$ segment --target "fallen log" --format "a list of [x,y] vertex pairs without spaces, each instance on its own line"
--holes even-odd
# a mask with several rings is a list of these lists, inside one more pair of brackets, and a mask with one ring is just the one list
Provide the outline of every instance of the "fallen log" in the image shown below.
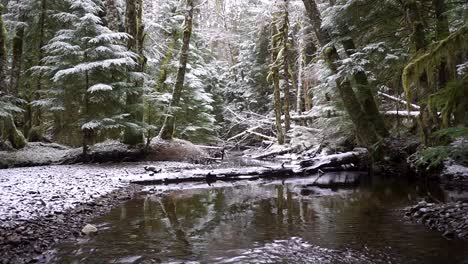
[[385,115],[386,116],[398,117],[409,118],[416,118],[420,116],[420,111],[409,111],[409,112],[404,110],[402,111],[397,111],[393,110],[395,111],[385,111],[381,113]]
[[187,170],[180,172],[167,172],[147,175],[129,179],[130,182],[135,184],[148,185],[173,184],[191,182],[205,182],[210,183],[218,181],[233,181],[246,180],[269,179],[282,179],[286,178],[307,176],[320,171],[322,173],[326,172],[341,171],[347,168],[365,168],[366,162],[363,162],[367,156],[367,150],[363,149],[355,149],[354,151],[345,153],[337,154],[306,160],[298,164],[282,165],[267,167],[258,167],[236,168],[223,169],[203,170],[201,169]]
[[135,179],[130,178],[129,182],[137,184],[146,185],[172,184],[188,182],[207,182],[209,183],[217,181],[253,180],[263,178],[279,178],[292,177],[298,174],[293,167],[287,167],[280,166],[276,167],[255,167],[232,169],[199,170],[201,169],[189,170],[179,172],[152,174],[145,176],[146,177],[141,176]]
[[356,149],[350,152],[336,154],[325,156],[304,160],[299,163],[300,167],[303,168],[304,172],[310,172],[320,170],[318,169],[333,167],[331,168],[340,167],[346,164],[351,164],[362,165],[363,161],[368,157],[368,150],[360,148],[356,148]]

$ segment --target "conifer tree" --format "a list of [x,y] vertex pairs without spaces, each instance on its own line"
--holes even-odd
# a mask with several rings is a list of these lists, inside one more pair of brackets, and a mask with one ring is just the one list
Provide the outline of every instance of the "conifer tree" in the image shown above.
[[34,67],[36,71],[49,73],[53,83],[47,91],[48,98],[36,101],[36,105],[46,106],[49,110],[60,114],[65,121],[81,131],[82,139],[83,153],[87,154],[88,146],[93,143],[95,136],[101,131],[108,129],[118,129],[125,126],[136,127],[136,124],[124,121],[127,116],[123,110],[122,98],[133,85],[126,80],[132,80],[132,74],[126,70],[136,66],[137,55],[127,50],[124,42],[131,37],[125,33],[113,32],[102,24],[101,20],[97,15],[103,3],[99,0],[80,0],[76,1],[68,0],[66,9],[54,16],[66,26],[58,32],[44,48],[46,53],[43,66]]

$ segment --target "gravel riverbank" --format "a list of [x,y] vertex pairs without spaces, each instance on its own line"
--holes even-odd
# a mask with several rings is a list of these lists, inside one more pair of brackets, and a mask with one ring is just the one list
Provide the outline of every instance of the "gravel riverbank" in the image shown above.
[[[96,217],[106,213],[113,207],[128,199],[141,190],[140,186],[131,185],[124,178],[137,176],[145,173],[143,167],[150,163],[121,163],[123,164],[95,165],[51,166],[41,167],[8,169],[0,170],[0,234],[0,263],[16,263],[47,262],[47,254],[43,254],[61,240],[82,235],[80,231],[84,225]],[[167,171],[194,168],[193,164],[174,162],[154,162],[150,165],[155,165]]]
[[426,225],[431,229],[440,231],[445,238],[452,239],[456,238],[461,239],[468,239],[468,203],[454,202],[439,204],[429,203],[422,201],[416,205],[405,209],[405,217]]

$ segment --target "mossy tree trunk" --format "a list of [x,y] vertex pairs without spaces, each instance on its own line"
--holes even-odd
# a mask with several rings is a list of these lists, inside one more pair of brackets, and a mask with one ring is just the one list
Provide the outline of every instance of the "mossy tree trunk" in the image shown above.
[[26,140],[22,133],[17,128],[14,122],[14,120],[12,116],[11,116],[4,119],[4,133],[5,139],[9,141],[11,144],[13,148],[18,149],[24,148],[26,145]]
[[[383,117],[380,113],[372,91],[366,74],[364,71],[360,70],[352,74],[353,79],[356,87],[357,95],[358,99],[369,119],[374,125],[377,132],[381,137],[387,137],[389,133],[387,128]],[[352,56],[356,52],[356,48],[353,40],[349,38],[341,42],[348,56]]]
[[304,64],[304,55],[305,51],[304,42],[304,33],[302,32],[299,37],[298,52],[297,64],[298,66],[298,80],[297,84],[296,105],[296,111],[298,115],[302,115],[302,111],[304,110],[304,83],[303,78],[304,72],[303,68]]
[[275,37],[278,33],[277,27],[276,27],[275,23],[272,23],[271,28],[271,37],[272,63],[270,67],[270,77],[273,84],[274,92],[274,102],[275,118],[275,122],[278,144],[282,146],[285,142],[285,137],[282,125],[282,119],[281,121],[282,113],[282,107],[280,86],[279,79],[279,67],[276,62],[278,54],[279,46],[279,40]]
[[[356,134],[360,142],[365,146],[370,147],[379,142],[380,138],[375,129],[374,125],[369,120],[352,88],[350,81],[342,78],[339,78],[336,82],[338,92],[346,110],[356,130]],[[308,15],[318,41],[321,46],[325,48],[324,52],[324,56],[329,68],[334,75],[338,73],[336,62],[340,59],[337,50],[331,43],[331,37],[321,26],[322,22],[320,13],[314,0],[303,0]]]
[[[25,30],[23,25],[18,25],[16,28],[15,35],[13,39],[12,50],[12,60],[10,80],[10,94],[17,96],[19,95],[20,83],[21,79],[22,63],[24,36]],[[25,19],[20,19],[23,20]]]
[[[413,53],[416,53],[424,49],[428,45],[424,31],[424,22],[422,18],[420,8],[416,0],[407,0],[404,5],[407,15],[408,26],[411,30],[411,35],[410,40]],[[427,103],[425,100],[420,100],[419,104],[421,107],[421,113],[418,122],[420,128],[422,139],[425,144],[429,144],[430,135],[432,131],[433,123]],[[424,72],[419,78],[417,90],[419,91],[417,96],[419,99],[423,99],[431,94],[429,83],[429,77],[427,72]]]
[[4,5],[0,4],[0,96],[7,93],[6,73],[7,67],[7,57],[6,44],[7,36],[5,27],[2,16],[3,12],[3,6]]
[[283,54],[283,71],[284,85],[283,89],[284,93],[284,114],[285,134],[290,130],[291,124],[290,110],[291,106],[290,99],[290,81],[294,80],[290,80],[289,61],[289,19],[288,4],[288,0],[284,0],[284,17],[282,29],[282,40],[283,48],[282,46]]
[[[157,81],[154,89],[156,92],[161,93],[167,92],[167,86],[166,81],[169,74],[170,66],[171,61],[174,59],[174,51],[176,47],[179,37],[175,29],[172,33],[172,40],[167,47],[167,51],[162,60],[159,72],[157,77]],[[158,121],[154,120],[155,116],[157,116],[157,109],[149,103],[147,105],[147,124],[152,125],[155,123],[161,123],[160,117]],[[147,133],[148,138],[147,139],[147,146],[149,146],[150,142],[154,135],[153,129],[149,129]]]
[[[6,82],[6,69],[7,65],[6,50],[6,32],[4,23],[2,17],[3,7],[0,3],[0,96],[7,95],[11,92],[8,88],[8,84]],[[23,135],[16,127],[13,116],[8,116],[3,119],[3,133],[4,139],[9,140],[13,148],[18,149],[22,148],[26,146],[26,140]]]
[[[435,13],[436,21],[436,41],[442,40],[446,38],[450,35],[449,24],[446,12],[447,12],[446,5],[444,0],[432,0],[432,5],[434,9]],[[447,61],[443,60],[440,64],[438,68],[438,86],[441,88],[445,86],[449,81],[455,78],[455,72],[452,73],[449,68],[455,68],[455,66],[447,65]]]
[[[133,38],[128,39],[127,47],[129,50],[138,54],[143,49],[139,47],[141,36],[145,33],[140,33],[139,30],[143,29],[142,22],[142,12],[140,11],[142,7],[142,0],[126,0],[126,24],[125,28],[127,33]],[[126,104],[127,110],[130,115],[129,120],[137,124],[143,122],[143,97],[142,88],[140,82],[136,82],[133,89],[127,93]],[[129,127],[125,129],[124,138],[124,143],[131,145],[135,145],[143,142],[143,131],[134,127]],[[143,54],[139,54],[140,56],[138,66],[132,70],[138,71],[142,71],[142,66]]]
[[187,13],[185,17],[185,27],[183,33],[183,43],[180,51],[179,66],[177,73],[176,80],[173,91],[171,103],[169,107],[170,111],[166,117],[163,125],[159,134],[160,138],[167,140],[171,140],[173,138],[175,127],[175,113],[176,109],[179,105],[181,98],[185,80],[185,78],[189,56],[189,51],[192,32],[193,25],[194,5],[194,0],[187,0]]
[[[361,143],[368,147],[372,146],[379,141],[379,137],[375,129],[373,124],[369,120],[368,115],[364,112],[356,95],[353,90],[350,82],[342,78],[338,78],[336,81],[338,92],[343,102],[345,108],[350,117],[350,118],[356,129],[356,133],[358,138]],[[324,53],[325,59],[331,71],[336,74],[338,72],[336,63],[334,59],[338,55],[334,53],[336,53],[336,49],[330,47],[326,48]]]
[[[28,115],[27,122],[27,126],[24,130],[26,135],[28,135],[28,141],[37,141],[41,140],[43,136],[42,119],[42,111],[40,107],[33,108],[29,103],[26,113]],[[43,60],[43,47],[45,44],[45,36],[46,30],[47,16],[48,0],[41,0],[41,12],[39,20],[39,40],[38,49],[37,64],[39,67],[43,65],[42,58]],[[43,77],[41,72],[36,78],[36,85],[35,90],[33,96],[34,100],[39,100],[41,91],[43,89],[42,85],[42,81]]]

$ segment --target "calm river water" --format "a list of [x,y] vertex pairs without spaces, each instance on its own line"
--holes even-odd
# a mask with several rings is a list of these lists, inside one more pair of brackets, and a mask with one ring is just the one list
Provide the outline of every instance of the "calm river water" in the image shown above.
[[100,228],[98,235],[63,244],[56,251],[54,259],[55,263],[468,263],[468,243],[456,240],[450,241],[443,238],[440,233],[403,219],[401,209],[414,203],[428,192],[440,199],[446,198],[441,191],[424,185],[380,178],[361,180],[357,186],[340,189],[309,187],[316,177],[302,179],[292,179],[284,181],[263,181],[208,185],[164,187],[155,187],[151,193],[142,193],[137,199],[131,200],[114,209],[106,216],[96,219],[94,223]]

